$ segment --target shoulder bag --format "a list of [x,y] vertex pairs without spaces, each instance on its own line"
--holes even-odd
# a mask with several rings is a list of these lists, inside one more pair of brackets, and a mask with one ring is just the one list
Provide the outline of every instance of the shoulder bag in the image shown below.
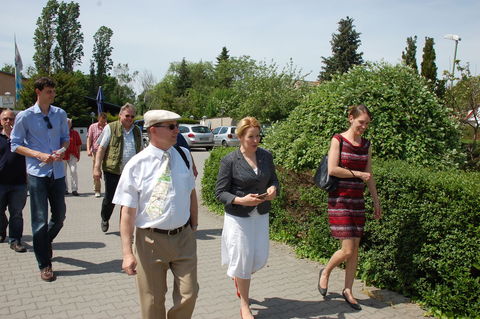
[[[328,192],[335,191],[338,185],[338,177],[332,176],[328,174],[328,154],[322,158],[319,166],[316,171],[314,177],[314,181],[315,185],[324,190]],[[341,136],[340,141],[339,164],[341,167],[341,161],[340,161],[343,143],[343,139]]]

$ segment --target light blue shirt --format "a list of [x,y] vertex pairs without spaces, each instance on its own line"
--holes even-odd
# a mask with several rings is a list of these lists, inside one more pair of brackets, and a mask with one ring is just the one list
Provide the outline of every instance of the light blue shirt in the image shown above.
[[[69,141],[69,132],[66,112],[60,108],[51,105],[48,113],[48,117],[51,124],[52,128],[48,130],[47,123],[44,119],[45,115],[41,111],[39,104],[35,105],[21,112],[17,115],[11,136],[11,151],[14,152],[19,146],[23,146],[33,150],[48,154],[52,154],[55,151],[61,148],[63,143]],[[26,157],[27,170],[28,174],[39,177],[51,176],[53,172],[54,179],[65,177],[63,161],[56,161],[40,167],[41,162],[34,157]]]

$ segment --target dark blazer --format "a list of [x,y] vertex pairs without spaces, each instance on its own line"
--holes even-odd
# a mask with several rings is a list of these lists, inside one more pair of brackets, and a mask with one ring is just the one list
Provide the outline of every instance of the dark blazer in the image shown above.
[[[250,212],[256,207],[254,206],[246,206],[231,204],[235,197],[242,197],[251,193],[256,193],[260,194],[266,192],[267,188],[273,185],[277,187],[277,194],[279,191],[279,183],[275,171],[275,167],[271,153],[266,150],[258,147],[256,153],[258,176],[244,158],[239,149],[228,154],[221,160],[220,168],[218,173],[216,187],[216,198],[225,205],[225,211],[229,214],[241,217],[248,217]],[[271,206],[270,201],[265,201],[257,206],[258,214],[265,214],[270,210]]]

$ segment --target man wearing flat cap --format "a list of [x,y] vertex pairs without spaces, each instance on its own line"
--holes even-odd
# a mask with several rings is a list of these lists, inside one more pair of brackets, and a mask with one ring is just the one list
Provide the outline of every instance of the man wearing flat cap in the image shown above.
[[[122,243],[123,258],[122,269],[129,275],[136,275],[142,314],[142,318],[157,318],[182,319],[191,318],[198,293],[196,241],[195,234],[198,223],[198,208],[191,156],[187,149],[180,147],[174,147],[179,132],[177,120],[181,117],[178,114],[164,110],[151,110],[144,114],[144,124],[150,137],[150,145],[136,155],[126,164],[117,187],[113,202],[122,206],[120,228]],[[173,294],[173,307],[166,311],[165,306],[165,297],[167,290],[166,276],[169,268],[174,275]],[[135,249],[132,249],[132,240],[135,231]]]

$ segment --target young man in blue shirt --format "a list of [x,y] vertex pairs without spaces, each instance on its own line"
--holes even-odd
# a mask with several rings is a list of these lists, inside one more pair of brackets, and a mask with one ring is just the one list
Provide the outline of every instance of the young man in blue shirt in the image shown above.
[[[52,242],[63,226],[66,211],[65,198],[65,180],[62,150],[67,150],[69,143],[69,134],[66,111],[52,105],[55,97],[55,83],[50,78],[42,77],[35,82],[34,86],[37,97],[36,104],[18,114],[11,136],[11,150],[26,157],[29,188],[34,252],[39,266],[42,280],[47,281],[55,280],[51,262],[52,254]],[[51,217],[48,221],[48,201],[51,207]]]

